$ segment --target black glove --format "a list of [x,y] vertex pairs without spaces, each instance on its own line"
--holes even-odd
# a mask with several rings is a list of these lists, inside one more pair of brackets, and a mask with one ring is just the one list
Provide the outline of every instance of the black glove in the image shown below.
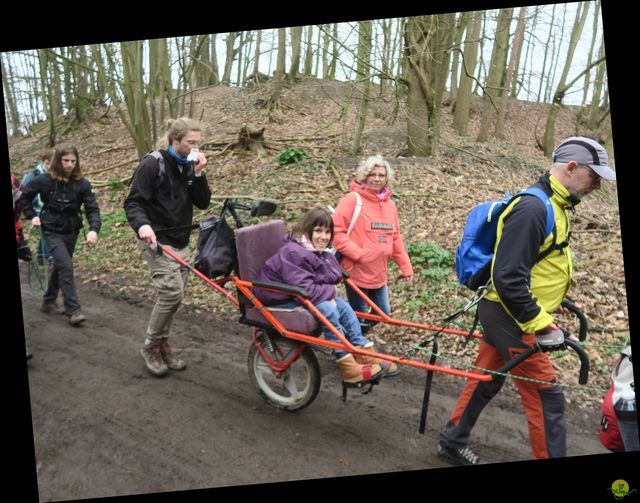
[[535,332],[535,334],[538,346],[542,351],[551,351],[561,349],[565,349],[565,331],[556,325],[552,324],[545,328]]

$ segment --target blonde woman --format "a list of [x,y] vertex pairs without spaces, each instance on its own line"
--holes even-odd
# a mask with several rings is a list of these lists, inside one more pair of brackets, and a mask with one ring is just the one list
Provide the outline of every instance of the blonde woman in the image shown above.
[[[355,179],[351,183],[351,192],[341,199],[333,215],[334,227],[333,247],[341,254],[341,266],[350,275],[353,282],[386,314],[390,313],[388,289],[388,264],[391,259],[398,265],[404,281],[410,283],[413,278],[413,270],[400,233],[397,207],[391,199],[390,185],[393,181],[394,173],[390,165],[383,157],[378,155],[369,157],[360,162],[357,168]],[[350,288],[346,286],[348,300],[354,310],[364,312],[369,306]]]
[[[197,121],[186,117],[170,121],[158,150],[143,158],[134,174],[129,195],[124,203],[126,216],[138,239],[138,246],[151,269],[153,285],[157,292],[157,298],[146,331],[146,338],[140,353],[149,372],[156,376],[162,376],[171,370],[184,370],[187,364],[175,355],[167,342],[174,315],[181,305],[187,278],[187,270],[165,255],[157,255],[158,243],[174,252],[185,260],[189,258],[189,240],[191,230],[187,228],[192,222],[193,206],[204,210],[210,204],[211,192],[203,170],[207,162],[206,157],[197,149],[202,137],[202,128]],[[174,229],[157,234],[159,229]]]

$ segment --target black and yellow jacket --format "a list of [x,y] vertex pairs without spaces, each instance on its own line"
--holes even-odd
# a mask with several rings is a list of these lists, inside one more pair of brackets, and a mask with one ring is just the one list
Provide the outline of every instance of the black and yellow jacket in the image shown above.
[[546,225],[547,211],[543,202],[536,197],[523,196],[514,200],[499,217],[494,257],[492,263],[492,289],[485,298],[501,304],[526,334],[545,328],[554,321],[551,314],[560,306],[571,284],[572,272],[572,261],[570,249],[567,245],[570,232],[567,211],[579,201],[571,197],[567,189],[550,173],[546,173],[533,186],[541,189],[549,195],[554,210],[555,226],[555,244],[565,243],[565,247],[553,250],[538,262],[539,254],[554,243],[553,233],[546,237]]

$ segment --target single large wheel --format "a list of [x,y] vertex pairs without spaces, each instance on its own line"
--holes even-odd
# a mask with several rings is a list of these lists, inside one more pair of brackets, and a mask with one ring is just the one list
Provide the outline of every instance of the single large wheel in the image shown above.
[[[320,367],[316,356],[312,349],[302,343],[258,330],[254,333],[256,342],[252,343],[248,355],[248,368],[250,377],[259,394],[270,404],[280,409],[293,412],[304,408],[311,404],[319,392],[321,380]],[[274,371],[260,351],[263,350],[267,357],[277,363],[290,361],[299,352],[297,358],[282,372]]]

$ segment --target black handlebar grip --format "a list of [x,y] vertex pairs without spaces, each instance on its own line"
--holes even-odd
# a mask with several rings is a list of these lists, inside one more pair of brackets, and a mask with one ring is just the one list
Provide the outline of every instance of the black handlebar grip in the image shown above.
[[588,379],[589,367],[590,363],[587,354],[579,343],[572,340],[568,338],[565,338],[565,344],[573,349],[578,355],[580,359],[581,364],[578,382],[582,385],[587,384]]
[[588,329],[588,321],[584,313],[578,308],[569,300],[565,299],[561,305],[570,311],[578,318],[579,322],[579,332],[578,337],[581,342],[586,340]]

